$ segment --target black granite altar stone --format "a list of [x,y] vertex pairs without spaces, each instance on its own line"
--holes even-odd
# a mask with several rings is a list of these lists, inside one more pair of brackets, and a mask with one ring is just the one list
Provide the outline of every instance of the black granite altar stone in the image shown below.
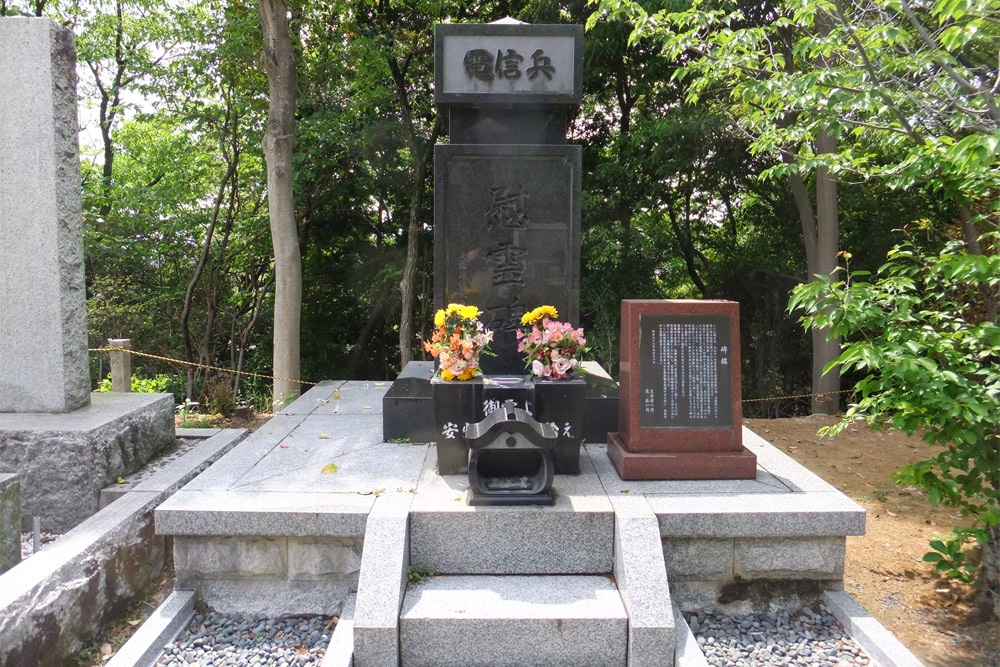
[[475,506],[552,505],[555,500],[551,492],[554,476],[553,452],[559,435],[553,425],[539,422],[526,410],[515,407],[513,399],[506,399],[502,405],[485,416],[481,422],[466,424],[464,435],[470,449],[468,473],[470,493],[469,504]]
[[524,371],[524,360],[517,351],[516,333],[523,313],[545,303],[558,309],[561,321],[579,322],[581,147],[536,145],[440,145],[435,148],[435,306],[440,309],[450,303],[474,304],[481,309],[480,319],[494,332],[493,357],[482,357],[481,364],[487,374],[516,374]]
[[467,423],[478,423],[483,417],[482,403],[483,387],[483,378],[480,376],[466,381],[446,380],[436,377],[431,379],[432,402],[432,413],[434,417],[435,439],[438,458],[438,472],[443,475],[467,473],[469,460],[469,443],[465,436],[465,428]]
[[435,371],[434,361],[411,361],[406,364],[397,378],[391,385],[383,397],[383,436],[386,441],[405,440],[418,443],[433,442],[436,435],[435,431],[432,404],[431,380]]
[[535,400],[533,414],[538,421],[552,425],[557,433],[557,439],[553,451],[553,462],[556,474],[580,474],[579,456],[583,431],[585,401],[587,390],[587,382],[575,371],[568,379],[560,380],[537,380],[534,384]]
[[[432,442],[436,440],[430,380],[434,373],[434,361],[410,361],[383,397],[383,432],[386,440],[407,439],[412,442]],[[607,433],[618,431],[619,388],[615,381],[602,375],[590,374],[580,374],[587,386],[584,398],[582,440],[591,443],[606,443]]]

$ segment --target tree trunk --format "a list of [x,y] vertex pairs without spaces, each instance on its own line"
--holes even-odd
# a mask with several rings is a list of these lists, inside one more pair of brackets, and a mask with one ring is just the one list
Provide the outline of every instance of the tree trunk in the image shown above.
[[[831,275],[837,266],[839,227],[836,179],[822,166],[816,173],[816,205],[814,209],[807,187],[799,174],[793,174],[789,177],[790,187],[801,221],[807,260],[807,269],[810,280],[817,275]],[[811,333],[812,346],[811,391],[812,395],[811,414],[836,414],[839,410],[840,372],[839,366],[824,374],[823,368],[840,355],[840,339],[827,340],[828,329],[812,328]],[[816,153],[830,153],[836,151],[836,140],[828,133],[818,133],[816,141]],[[782,157],[787,162],[794,161],[794,156],[786,152]]]
[[297,397],[300,386],[300,328],[302,289],[301,257],[294,211],[292,173],[292,158],[294,142],[294,119],[297,87],[294,54],[289,30],[288,13],[284,0],[258,0],[258,8],[263,34],[262,64],[269,83],[269,109],[267,125],[262,144],[267,167],[268,206],[275,265],[275,294],[273,348],[273,374],[276,378],[273,383],[273,405],[277,412]]
[[430,137],[425,141],[419,137],[414,122],[409,101],[404,71],[391,55],[388,62],[393,77],[404,130],[410,152],[414,175],[411,184],[409,216],[407,231],[407,250],[403,275],[400,282],[401,296],[401,314],[399,342],[401,369],[412,359],[414,283],[419,252],[420,215],[423,200],[424,182],[434,145],[443,130],[441,115],[437,117]]

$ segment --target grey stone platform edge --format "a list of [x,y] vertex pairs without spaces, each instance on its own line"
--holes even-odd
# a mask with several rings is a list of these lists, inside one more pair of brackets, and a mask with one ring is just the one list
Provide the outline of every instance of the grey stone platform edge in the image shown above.
[[89,405],[63,414],[31,413],[0,413],[0,469],[20,474],[22,489],[22,528],[30,529],[30,517],[41,516],[44,531],[64,533],[98,511],[100,490],[118,478],[133,472],[174,441],[173,396],[167,394],[111,393],[94,392]]
[[334,631],[320,667],[353,667],[354,642],[353,637],[354,615],[356,604],[356,594],[350,594],[347,599]]
[[354,613],[353,636],[355,660],[360,667],[390,665],[398,665],[400,645],[399,617],[406,589],[409,560],[409,510],[413,495],[392,493],[379,496],[373,505],[367,521]]
[[175,639],[194,614],[195,609],[196,595],[194,591],[174,591],[151,615],[105,665],[105,667],[152,667],[163,652],[164,648]]
[[656,517],[643,497],[623,497],[611,499],[615,514],[614,543],[614,565],[613,572],[628,618],[627,664],[631,667],[672,667],[676,647],[675,634],[675,622],[667,580],[667,571]]
[[709,664],[695,637],[678,606],[674,605],[674,617],[676,625],[675,629],[676,645],[674,663],[675,667],[709,667]]
[[165,540],[155,535],[152,510],[197,473],[207,457],[217,456],[247,436],[245,430],[227,430],[216,435],[210,448],[198,448],[173,462],[120,499],[92,516],[36,554],[0,576],[0,665],[61,665],[67,657],[95,638],[113,618],[111,610],[135,598],[160,575],[164,561]]
[[846,592],[838,591],[826,591],[821,598],[831,612],[843,626],[845,630],[869,656],[878,667],[922,667],[923,663],[918,659],[887,629],[872,616]]

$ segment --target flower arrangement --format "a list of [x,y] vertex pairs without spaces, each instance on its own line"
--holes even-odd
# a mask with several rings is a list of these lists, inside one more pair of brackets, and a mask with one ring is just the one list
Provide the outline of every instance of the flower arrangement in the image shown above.
[[437,311],[434,318],[435,330],[430,341],[423,341],[424,349],[439,361],[441,377],[445,380],[457,379],[463,381],[475,377],[480,373],[479,358],[482,353],[489,354],[488,347],[493,337],[493,333],[484,327],[478,319],[479,311],[477,307],[458,304],[449,304],[447,308]]
[[574,329],[571,324],[557,321],[558,312],[554,307],[543,305],[525,314],[520,322],[526,327],[530,325],[530,330],[519,330],[516,335],[519,342],[518,351],[523,353],[533,376],[537,378],[567,379],[570,371],[578,366],[588,351],[583,328]]

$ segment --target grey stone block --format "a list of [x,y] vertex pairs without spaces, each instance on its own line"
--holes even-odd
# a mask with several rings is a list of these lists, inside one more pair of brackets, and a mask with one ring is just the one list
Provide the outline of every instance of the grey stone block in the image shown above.
[[44,531],[65,532],[98,511],[100,490],[121,476],[132,473],[174,440],[173,421],[173,398],[170,394],[95,393],[90,405],[68,414],[0,413],[0,468],[18,472],[22,486],[22,525],[27,530],[30,517],[41,516]]
[[305,415],[288,415],[278,414],[225,455],[214,465],[185,486],[185,490],[228,490],[239,485],[241,478],[254,470],[262,459],[272,450],[279,447],[282,441],[305,419]]
[[823,594],[823,601],[832,613],[844,627],[846,631],[874,661],[880,667],[922,667],[923,663],[918,659],[888,630],[866,611],[847,593],[840,591],[828,591]]
[[331,392],[327,400],[319,402],[311,414],[318,416],[345,415],[382,415],[382,400],[384,395],[388,390],[390,382],[350,381],[340,385],[335,392]]
[[663,537],[739,537],[839,536],[864,534],[865,510],[841,493],[732,494],[701,496],[647,495],[647,499],[658,518]]
[[357,576],[361,566],[362,542],[358,539],[334,538],[288,538],[288,580],[320,580],[350,576]]
[[20,485],[16,474],[0,473],[0,574],[17,565],[21,559],[21,512]]
[[376,500],[367,521],[361,567],[357,590],[354,627],[355,661],[359,667],[399,665],[399,611],[403,601],[410,550],[409,539],[408,514],[413,495],[408,494],[385,494]]
[[357,588],[357,577],[335,580],[306,581],[233,579],[206,580],[190,586],[196,589],[200,600],[217,611],[227,614],[274,618],[279,616],[312,614],[333,615],[339,614],[348,595]]
[[734,574],[745,579],[771,579],[790,580],[799,579],[822,580],[840,580],[843,576],[847,540],[843,537],[812,537],[808,538],[739,538],[735,539]]
[[238,492],[218,491],[181,490],[173,495],[156,509],[157,532],[162,535],[183,535],[335,537],[360,537],[364,535],[367,516],[376,496],[341,493],[297,493],[293,491],[263,493],[250,490]]
[[691,538],[669,537],[662,540],[663,552],[670,581],[727,581],[733,578],[734,538]]
[[675,644],[675,621],[668,587],[667,572],[656,518],[645,499],[637,497],[611,499],[615,512],[615,543],[614,574],[628,617],[628,667],[670,667],[673,663]]
[[437,571],[455,574],[523,574],[608,573],[612,571],[614,547],[614,512],[586,452],[581,452],[581,475],[556,475],[553,487],[556,497],[556,505],[549,507],[471,507],[464,501],[469,479],[463,475],[437,475],[436,470],[436,452],[432,449],[428,454],[411,510],[411,560],[414,567],[427,567]]
[[76,89],[76,57],[72,32],[47,18],[5,17],[0,27],[0,125],[0,305],[0,412],[65,413],[87,405],[91,398],[88,361]]
[[161,574],[164,558],[164,543],[153,534],[152,509],[161,497],[157,493],[135,492],[109,506],[51,544],[46,549],[0,576],[0,665],[61,665],[85,644],[94,640],[113,619]]
[[544,665],[573,667],[626,665],[628,619],[618,592],[611,580],[601,576],[474,576],[458,575],[423,582],[408,589],[400,617],[400,646],[402,663],[408,667],[429,666],[442,667],[475,664],[487,664],[495,667]]
[[837,489],[749,429],[744,425],[743,430],[743,444],[752,452],[757,455],[758,466],[765,469],[778,480],[794,491],[806,493],[840,493]]
[[137,491],[161,491],[178,488],[189,481],[246,438],[250,432],[245,429],[225,429],[216,433],[176,460],[169,463],[151,477],[133,487]]
[[105,663],[105,667],[146,667],[152,665],[163,652],[164,647],[175,639],[184,626],[194,616],[196,597],[194,591],[174,591],[146,620],[117,652]]
[[792,493],[793,489],[762,468],[758,466],[756,479],[743,480],[657,480],[649,481],[635,480],[623,481],[608,456],[606,445],[589,443],[586,446],[601,480],[609,494],[656,495],[706,496],[724,494],[761,494]]
[[325,654],[321,667],[353,667],[353,634],[354,614],[356,595],[350,595],[345,604]]
[[704,654],[698,645],[696,639],[684,618],[679,607],[675,606],[674,615],[676,626],[676,636],[675,667],[708,667],[709,664]]
[[803,607],[816,603],[824,591],[835,587],[838,582],[815,580],[736,580],[727,582],[717,581],[705,582],[683,581],[670,581],[671,596],[677,607],[686,611],[716,612],[731,615],[744,615],[752,613],[773,613],[780,611],[795,612]]
[[195,580],[238,579],[287,579],[287,538],[251,537],[174,537],[174,560],[179,586],[184,587]]
[[327,402],[335,391],[347,382],[339,381],[324,380],[317,385],[311,388],[278,413],[281,415],[306,415],[311,413],[319,406]]

